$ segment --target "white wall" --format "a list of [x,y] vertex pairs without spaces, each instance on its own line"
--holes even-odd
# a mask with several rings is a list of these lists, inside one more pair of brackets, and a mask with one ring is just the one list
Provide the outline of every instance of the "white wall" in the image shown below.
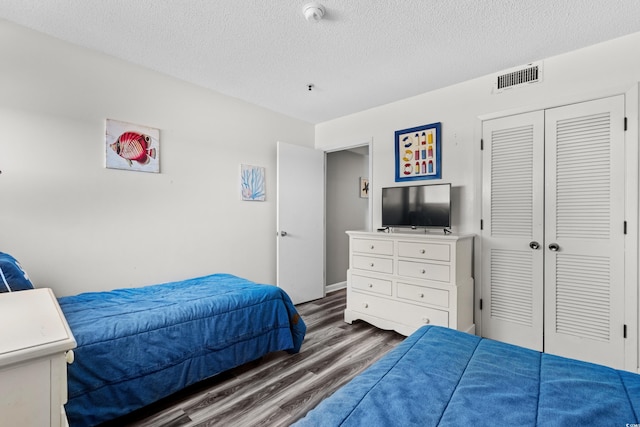
[[[481,204],[481,123],[483,119],[552,107],[618,94],[625,94],[629,129],[625,134],[627,154],[625,199],[626,215],[629,226],[625,248],[625,292],[627,299],[625,310],[625,323],[631,328],[625,351],[629,366],[637,364],[636,344],[639,338],[638,293],[638,95],[637,85],[640,78],[640,33],[543,60],[543,82],[509,90],[499,94],[492,94],[494,74],[316,125],[315,137],[317,149],[332,150],[347,147],[354,141],[371,139],[372,173],[370,177],[374,229],[381,225],[381,187],[397,185],[394,181],[394,131],[435,122],[442,122],[443,182],[452,182],[452,228],[454,232],[480,234]],[[480,241],[478,236],[475,242],[474,268],[476,300],[481,297]],[[475,315],[476,329],[481,334],[480,312],[476,303]],[[470,67],[474,64],[460,64]]]
[[[491,95],[491,75],[317,125],[313,126],[97,53],[82,49],[0,20],[0,171],[0,251],[12,253],[23,263],[38,286],[51,286],[58,295],[147,284],[222,271],[269,283],[275,282],[275,145],[277,140],[309,146],[330,150],[352,146],[354,141],[372,141],[372,167],[373,228],[380,226],[380,188],[394,184],[393,131],[440,121],[443,127],[443,180],[454,184],[454,231],[479,233],[480,182],[479,117],[496,112],[535,109],[622,92],[640,80],[640,33],[543,61],[545,82],[495,95]],[[104,169],[104,121],[107,117],[161,129],[161,175]],[[240,202],[239,198],[238,169],[241,162],[267,167],[267,202]]]
[[[371,178],[373,203],[373,229],[381,225],[380,196],[382,187],[397,185],[394,181],[394,131],[435,122],[442,122],[443,182],[450,182],[454,186],[452,219],[454,231],[479,233],[480,209],[480,117],[497,112],[514,112],[553,106],[624,92],[640,80],[640,56],[634,53],[640,50],[640,33],[544,60],[544,82],[492,95],[493,75],[484,77],[316,125],[316,148],[328,150],[349,146],[354,141],[372,139],[373,174]],[[470,67],[474,64],[460,64]]]
[[[275,283],[276,141],[314,146],[314,126],[168,77],[89,50],[85,50],[0,20],[0,202],[0,251],[11,253],[20,260],[38,287],[52,287],[59,297],[80,292],[150,284],[224,271],[261,282]],[[104,138],[106,117],[160,129],[160,174],[113,170],[104,168]],[[240,202],[239,171],[241,163],[266,167],[267,202]]]

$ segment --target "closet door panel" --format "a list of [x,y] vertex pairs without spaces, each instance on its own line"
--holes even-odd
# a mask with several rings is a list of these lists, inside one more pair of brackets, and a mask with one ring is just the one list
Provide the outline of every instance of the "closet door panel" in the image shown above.
[[544,112],[533,112],[483,122],[483,212],[482,251],[483,255],[482,314],[483,336],[542,351],[543,341],[543,220]]
[[624,301],[624,96],[619,96],[546,110],[545,221],[545,333],[544,351],[616,367],[624,369],[624,343],[623,339]]

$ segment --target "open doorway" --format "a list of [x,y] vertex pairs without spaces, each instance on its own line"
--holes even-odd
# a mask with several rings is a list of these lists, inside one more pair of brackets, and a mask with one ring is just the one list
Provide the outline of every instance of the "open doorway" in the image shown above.
[[347,273],[349,265],[349,244],[348,237],[345,232],[349,230],[371,230],[371,201],[369,189],[364,187],[364,183],[370,183],[370,148],[367,144],[351,148],[326,153],[325,192],[326,201],[325,208],[325,240],[326,280],[325,291],[329,292],[346,287]]

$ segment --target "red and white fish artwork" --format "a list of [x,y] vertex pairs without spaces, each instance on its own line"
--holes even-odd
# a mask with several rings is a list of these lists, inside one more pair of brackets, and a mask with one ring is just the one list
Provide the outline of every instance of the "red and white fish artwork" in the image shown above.
[[150,159],[156,159],[156,149],[150,147],[151,141],[151,137],[147,135],[135,132],[125,132],[120,135],[116,141],[110,145],[111,149],[128,162],[129,166],[132,166],[132,161],[135,161],[142,165],[147,165],[150,161]]
[[149,172],[159,172],[159,131],[155,129],[109,119],[106,120],[106,167],[109,168],[131,170]]

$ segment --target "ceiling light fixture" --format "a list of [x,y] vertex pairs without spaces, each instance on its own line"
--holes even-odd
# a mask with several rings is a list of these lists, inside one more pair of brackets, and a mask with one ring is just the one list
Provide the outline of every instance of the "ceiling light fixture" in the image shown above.
[[326,11],[324,7],[321,4],[314,2],[306,4],[303,8],[303,15],[307,21],[316,23],[320,21],[323,17]]

